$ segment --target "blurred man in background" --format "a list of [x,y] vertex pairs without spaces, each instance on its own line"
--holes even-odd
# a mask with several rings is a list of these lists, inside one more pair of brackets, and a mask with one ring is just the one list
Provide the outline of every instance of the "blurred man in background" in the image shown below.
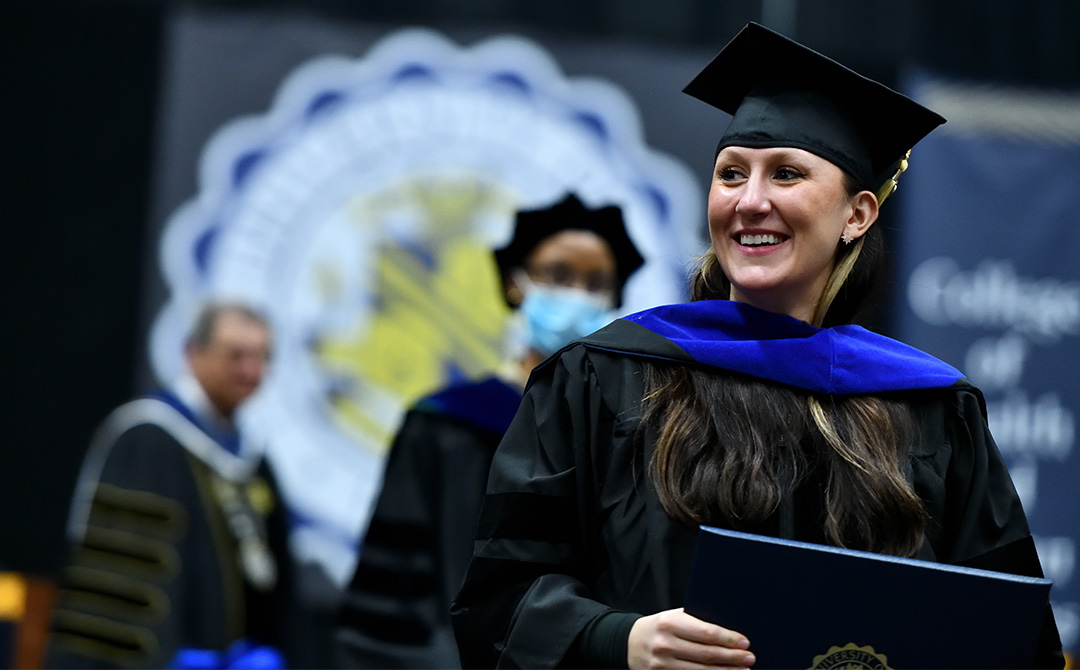
[[292,615],[292,569],[288,555],[285,508],[267,463],[243,444],[235,421],[237,409],[259,387],[272,349],[268,320],[247,306],[233,303],[210,303],[200,311],[186,345],[187,372],[170,387],[129,402],[113,412],[100,429],[83,463],[68,526],[73,551],[61,577],[61,591],[53,619],[48,664],[55,667],[225,667],[258,657],[263,667],[282,666],[290,652],[286,635]]

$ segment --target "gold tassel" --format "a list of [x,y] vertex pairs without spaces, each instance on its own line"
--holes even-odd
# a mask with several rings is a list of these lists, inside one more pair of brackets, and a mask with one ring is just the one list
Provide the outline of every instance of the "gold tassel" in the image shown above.
[[898,186],[898,182],[900,175],[908,168],[908,161],[911,152],[909,149],[902,158],[898,162],[897,169],[893,176],[885,181],[876,194],[877,201],[880,207],[888,197],[894,193]]

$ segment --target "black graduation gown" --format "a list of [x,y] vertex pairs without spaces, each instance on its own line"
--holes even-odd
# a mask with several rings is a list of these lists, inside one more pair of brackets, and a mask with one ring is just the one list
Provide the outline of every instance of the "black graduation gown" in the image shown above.
[[[597,616],[613,610],[645,615],[682,606],[697,529],[674,522],[662,509],[646,471],[657,435],[637,432],[641,415],[643,357],[699,365],[683,348],[630,320],[620,320],[562,351],[534,372],[520,409],[493,460],[472,563],[451,612],[464,667],[554,667],[566,662],[581,631]],[[918,558],[1041,577],[1041,570],[1019,499],[986,425],[983,401],[978,391],[961,380],[952,387],[907,391],[919,427],[910,454],[913,483],[933,521]],[[1057,632],[1048,606],[1038,663],[1043,667],[1063,667]],[[789,539],[823,542],[814,514],[799,514],[797,503]],[[773,518],[750,532],[779,535],[779,520]],[[804,491],[822,488],[812,481]]]
[[521,391],[493,377],[485,380],[455,384],[419,401],[407,414],[391,446],[381,488],[359,556],[357,567],[344,597],[335,634],[336,662],[342,668],[448,668],[460,666],[449,619],[449,607],[472,556],[473,540],[491,459],[521,400]]
[[[289,632],[295,611],[284,505],[272,472],[264,461],[236,459],[184,415],[158,399],[144,398],[119,408],[109,419],[86,457],[72,513],[72,549],[62,575],[60,595],[54,614],[47,660],[48,667],[163,667],[181,647],[222,651],[241,638],[290,653]],[[248,530],[258,531],[274,565],[267,573],[264,560],[257,560],[256,572],[267,579],[250,579],[239,543],[221,499],[234,493],[238,507],[229,507],[253,524]],[[247,559],[267,558],[261,552]]]

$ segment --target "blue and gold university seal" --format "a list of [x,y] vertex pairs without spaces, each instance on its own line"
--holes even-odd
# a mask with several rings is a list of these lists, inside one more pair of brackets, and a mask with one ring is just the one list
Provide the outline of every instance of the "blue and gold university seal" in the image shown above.
[[853,642],[841,647],[832,646],[825,654],[815,656],[809,670],[892,670],[887,663],[887,657],[883,654],[879,654],[870,646],[857,646]]

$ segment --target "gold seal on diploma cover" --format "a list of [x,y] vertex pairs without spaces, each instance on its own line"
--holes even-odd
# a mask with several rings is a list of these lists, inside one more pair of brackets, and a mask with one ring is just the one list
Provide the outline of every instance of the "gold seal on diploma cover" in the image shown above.
[[877,654],[873,648],[869,646],[860,647],[851,642],[842,647],[831,646],[826,653],[815,657],[809,670],[893,670],[888,666],[886,656],[882,654]]

